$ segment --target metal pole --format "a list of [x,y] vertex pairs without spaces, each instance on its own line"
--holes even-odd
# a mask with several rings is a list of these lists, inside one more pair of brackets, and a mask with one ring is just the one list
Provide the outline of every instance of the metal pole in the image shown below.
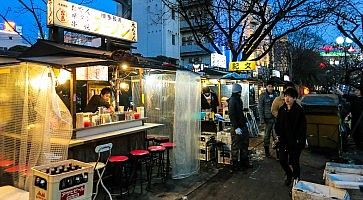
[[345,83],[348,84],[349,84],[349,77],[348,70],[347,55],[347,50],[345,46],[343,46],[344,50],[344,56],[345,70]]

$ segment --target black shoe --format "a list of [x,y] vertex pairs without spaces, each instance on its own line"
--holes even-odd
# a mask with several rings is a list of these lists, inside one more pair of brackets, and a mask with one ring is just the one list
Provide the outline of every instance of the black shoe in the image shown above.
[[292,176],[286,176],[286,178],[284,182],[284,183],[286,186],[290,186],[292,182]]
[[269,151],[269,147],[268,146],[264,146],[265,151],[265,155],[267,158],[271,158],[271,155]]

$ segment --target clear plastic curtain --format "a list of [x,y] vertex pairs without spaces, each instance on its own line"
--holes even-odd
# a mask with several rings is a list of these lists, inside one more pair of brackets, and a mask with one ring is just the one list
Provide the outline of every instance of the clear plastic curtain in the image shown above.
[[24,63],[25,64],[2,68],[7,69],[9,73],[0,73],[0,93],[3,98],[0,107],[0,112],[5,114],[0,116],[0,140],[1,144],[0,149],[0,159],[13,161],[11,167],[16,166],[18,170],[14,173],[3,173],[1,179],[9,184],[16,186],[23,189],[28,189],[30,177],[30,168],[34,166],[67,159],[68,145],[71,138],[72,130],[72,119],[69,111],[57,95],[55,89],[55,78],[53,72],[49,67]]
[[178,179],[187,177],[193,174],[198,173],[199,169],[199,140],[201,132],[200,121],[200,109],[201,103],[200,94],[201,84],[200,77],[193,73],[185,71],[177,71],[175,85],[175,104],[174,127],[174,134],[173,141],[176,145],[173,151],[173,155],[172,164],[173,168],[172,173],[173,178]]
[[140,87],[144,88],[143,89],[144,103],[145,111],[145,115],[147,118],[147,122],[164,124],[164,126],[160,128],[154,129],[149,130],[149,134],[154,135],[158,135],[169,136],[172,141],[173,135],[174,113],[175,89],[175,73],[172,74],[150,74],[143,76],[142,85],[136,76],[132,81],[133,95],[133,101],[136,106],[142,106],[142,102],[140,97]]

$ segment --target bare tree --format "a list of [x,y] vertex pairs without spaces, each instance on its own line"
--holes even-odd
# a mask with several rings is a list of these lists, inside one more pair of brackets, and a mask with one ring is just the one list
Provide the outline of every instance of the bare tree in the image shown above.
[[319,48],[324,44],[324,40],[312,30],[305,28],[289,35],[289,52],[291,57],[292,63],[290,70],[292,70],[293,78],[294,82],[308,86],[318,85],[322,85],[326,84],[327,80],[328,74],[326,73],[328,69],[321,66],[325,61],[319,54]]
[[[336,26],[342,35],[346,37],[351,39],[356,46],[358,46],[362,53],[363,50],[363,5],[360,0],[348,0],[340,2],[339,8],[334,11],[334,15],[331,19],[331,23]],[[363,66],[362,61],[359,57],[349,54],[349,61],[346,63],[347,67],[344,72],[345,74],[345,83],[350,84],[355,86],[359,85],[363,85]]]
[[290,33],[294,32],[307,27],[319,24],[325,21],[336,5],[335,0],[276,0],[274,1],[266,0],[202,0],[198,1],[192,0],[163,0],[163,2],[171,8],[176,10],[192,31],[195,42],[205,51],[222,53],[222,47],[227,47],[231,51],[234,62],[242,52],[242,60],[248,60],[258,48],[260,53],[252,60],[258,60],[265,56],[271,49],[276,41]]

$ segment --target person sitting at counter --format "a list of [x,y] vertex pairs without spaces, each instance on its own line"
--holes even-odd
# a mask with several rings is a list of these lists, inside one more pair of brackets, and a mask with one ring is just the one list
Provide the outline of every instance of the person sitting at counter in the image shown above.
[[101,89],[101,94],[99,95],[93,95],[86,106],[85,111],[86,112],[94,112],[98,111],[98,107],[106,107],[110,112],[114,112],[114,110],[113,106],[111,106],[109,102],[108,102],[111,96],[112,91],[111,88],[106,88],[108,87]]

